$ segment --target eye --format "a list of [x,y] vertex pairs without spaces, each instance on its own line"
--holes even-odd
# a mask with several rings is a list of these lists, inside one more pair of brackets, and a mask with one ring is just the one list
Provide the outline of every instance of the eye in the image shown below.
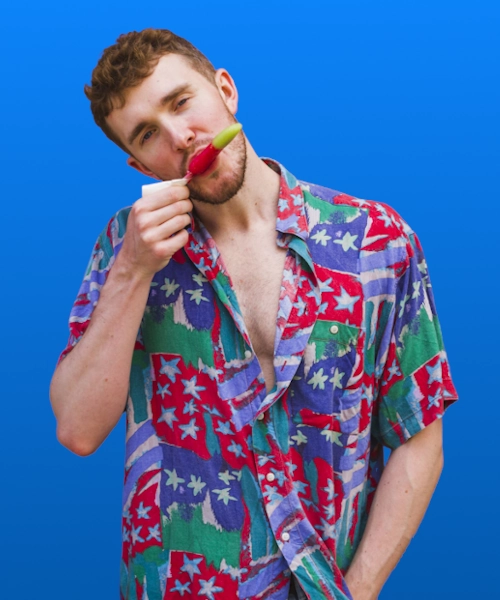
[[184,105],[184,103],[190,98],[184,98],[178,102],[176,108],[177,108]]
[[148,140],[150,136],[151,135],[148,135],[153,133],[153,130],[148,130],[145,135],[142,137],[141,141],[141,145]]

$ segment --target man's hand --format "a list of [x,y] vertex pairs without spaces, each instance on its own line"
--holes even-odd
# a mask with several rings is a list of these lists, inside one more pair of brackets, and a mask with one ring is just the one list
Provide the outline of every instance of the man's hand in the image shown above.
[[398,448],[392,452],[383,473],[375,495],[365,531],[354,558],[345,576],[346,582],[354,600],[376,600],[385,582],[401,557],[416,531],[424,515],[438,481],[443,465],[442,442],[442,419],[437,419]]
[[189,190],[187,186],[175,185],[148,195],[135,202],[130,212],[122,248],[118,256],[121,267],[138,276],[151,280],[154,274],[166,266],[173,255],[188,242],[188,233],[184,228],[191,222],[189,213],[194,208],[189,198]]

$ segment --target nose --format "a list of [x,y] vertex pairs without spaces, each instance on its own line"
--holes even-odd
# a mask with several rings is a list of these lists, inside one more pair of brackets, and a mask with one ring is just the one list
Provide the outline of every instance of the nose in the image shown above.
[[173,151],[184,155],[188,149],[192,148],[196,136],[192,130],[187,124],[180,121],[180,120],[174,123],[164,123],[164,126],[167,132]]

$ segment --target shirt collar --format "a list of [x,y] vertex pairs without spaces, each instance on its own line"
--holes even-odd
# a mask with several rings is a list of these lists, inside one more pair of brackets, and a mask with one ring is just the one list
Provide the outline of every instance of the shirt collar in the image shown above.
[[308,239],[309,235],[308,224],[306,216],[303,191],[296,177],[292,174],[282,165],[278,162],[270,158],[262,158],[263,161],[280,175],[280,186],[277,210],[277,215],[276,230],[284,234],[291,234],[299,237],[304,241]]
[[[306,241],[309,236],[308,222],[306,216],[303,191],[296,177],[287,170],[281,163],[270,158],[263,157],[262,160],[275,171],[280,175],[280,185],[279,196],[277,204],[277,213],[276,230],[284,234],[292,234]],[[195,216],[191,213],[191,223],[187,228],[189,233],[199,230],[199,225]]]

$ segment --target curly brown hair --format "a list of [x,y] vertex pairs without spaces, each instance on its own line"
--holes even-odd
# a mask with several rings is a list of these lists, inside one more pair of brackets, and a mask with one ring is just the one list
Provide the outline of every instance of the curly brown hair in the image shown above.
[[211,62],[190,42],[168,30],[148,28],[139,32],[135,31],[120,35],[114,44],[105,49],[92,73],[91,85],[84,84],[84,93],[90,101],[90,107],[96,124],[101,128],[105,135],[128,154],[130,153],[106,122],[106,118],[114,108],[122,108],[125,103],[125,91],[139,84],[151,74],[162,56],[170,53],[185,56],[192,68],[198,72],[215,85],[215,69]]

